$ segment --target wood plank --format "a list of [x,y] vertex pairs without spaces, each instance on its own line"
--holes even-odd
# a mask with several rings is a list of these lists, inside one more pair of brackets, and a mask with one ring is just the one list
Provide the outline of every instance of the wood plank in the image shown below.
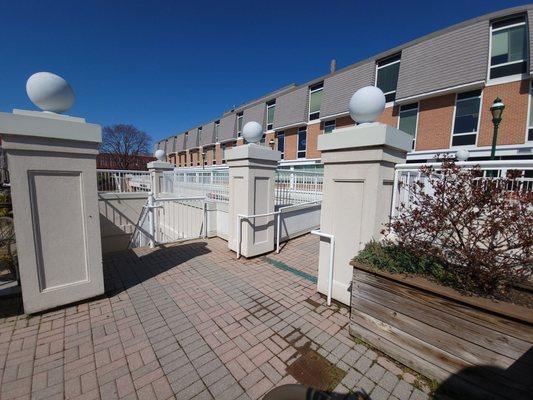
[[[377,277],[372,279],[356,280],[352,286],[357,295],[366,299],[380,304],[400,313],[408,315],[421,322],[450,334],[495,353],[508,357],[512,360],[516,360],[529,350],[532,344],[475,323],[468,319],[459,318],[452,314],[447,314],[444,308],[432,308],[427,301],[420,299],[417,293],[409,288],[401,287],[392,293],[392,288],[385,289],[382,284],[381,279]],[[352,302],[352,307],[358,306]],[[366,281],[377,280],[371,283]]]
[[[433,377],[439,380],[443,380],[454,374],[458,373],[472,365],[457,357],[441,349],[431,345],[365,313],[352,308],[350,329],[356,335],[368,341],[371,336],[365,330],[375,333],[374,340],[369,342],[380,350],[417,371],[427,376]],[[471,383],[481,387],[490,392],[498,393],[506,398],[513,399],[522,396],[527,387],[519,383],[498,376],[488,371],[488,379],[479,380],[473,377]],[[385,340],[376,340],[375,335]]]
[[470,307],[420,290],[396,281],[392,281],[385,278],[375,276],[364,271],[356,270],[354,276],[355,282],[360,281],[368,283],[383,290],[393,293],[398,293],[402,296],[417,302],[421,302],[429,307],[439,310],[446,309],[450,315],[466,320],[474,324],[480,325],[486,328],[497,331],[528,343],[533,344],[533,329],[527,325],[493,314],[484,312]]

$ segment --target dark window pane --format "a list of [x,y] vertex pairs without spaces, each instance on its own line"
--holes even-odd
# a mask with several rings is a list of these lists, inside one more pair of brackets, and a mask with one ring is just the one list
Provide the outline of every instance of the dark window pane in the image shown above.
[[382,66],[395,61],[399,61],[401,58],[401,53],[399,53],[381,60],[378,62],[378,66]]
[[457,95],[457,99],[460,100],[468,98],[477,97],[479,97],[481,94],[481,90],[473,90],[471,91],[460,93]]
[[528,141],[533,141],[533,128],[529,128],[528,131]]
[[477,116],[469,115],[464,116],[455,118],[454,133],[460,133],[477,132],[477,124],[478,120]]
[[474,134],[472,135],[468,135],[454,136],[452,142],[452,146],[473,145],[475,144],[476,139],[476,135]]
[[492,67],[490,73],[490,78],[493,79],[497,78],[516,74],[525,73],[527,68],[527,63],[525,60],[524,62],[511,64],[498,67]]
[[309,119],[310,120],[315,120],[319,118],[320,117],[320,113],[318,112],[317,112],[310,114]]
[[493,22],[492,24],[492,28],[495,29],[506,26],[511,25],[518,24],[516,23],[524,22],[524,16],[520,15],[520,16],[513,17]]
[[396,93],[394,92],[395,93],[390,93],[386,95],[385,94],[385,99],[388,104],[388,102],[392,102],[396,99],[395,98]]
[[378,75],[376,85],[385,93],[390,92],[396,90],[398,78],[400,63],[397,63],[381,68],[377,71]]

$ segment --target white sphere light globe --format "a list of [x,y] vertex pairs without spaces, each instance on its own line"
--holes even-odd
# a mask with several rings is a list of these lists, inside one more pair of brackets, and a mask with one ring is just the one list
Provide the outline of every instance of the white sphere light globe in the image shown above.
[[165,151],[161,149],[159,149],[155,151],[154,155],[158,161],[163,161],[165,158]]
[[26,83],[26,92],[31,101],[38,107],[44,111],[59,113],[64,112],[71,108],[75,100],[75,96],[72,88],[66,80],[55,74],[48,72],[39,72],[30,76]]
[[349,111],[352,119],[358,123],[370,123],[375,121],[383,111],[385,107],[385,97],[381,89],[374,86],[366,86],[356,91],[349,101]]
[[261,125],[257,122],[253,121],[249,121],[251,122],[246,123],[243,128],[242,134],[245,140],[249,143],[258,143],[261,139],[263,134],[263,130]]
[[456,153],[455,155],[457,160],[460,161],[464,161],[468,160],[469,156],[469,151],[465,149],[459,149]]

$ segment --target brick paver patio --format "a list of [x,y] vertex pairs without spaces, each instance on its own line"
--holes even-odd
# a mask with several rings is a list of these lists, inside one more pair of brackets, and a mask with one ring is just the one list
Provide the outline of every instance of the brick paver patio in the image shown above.
[[157,249],[142,249],[110,255],[104,261],[107,293],[104,297],[39,315],[31,316],[17,314],[17,301],[0,301],[0,365],[1,381],[0,398],[142,399],[258,399],[275,386],[296,381],[286,370],[306,349],[314,349],[347,374],[335,390],[343,393],[363,389],[374,399],[423,399],[428,397],[426,386],[389,360],[355,341],[348,333],[349,308],[336,305],[328,308],[323,298],[316,293],[313,278],[316,274],[318,238],[307,235],[289,242],[279,255],[237,261],[224,240],[216,239],[192,241]]

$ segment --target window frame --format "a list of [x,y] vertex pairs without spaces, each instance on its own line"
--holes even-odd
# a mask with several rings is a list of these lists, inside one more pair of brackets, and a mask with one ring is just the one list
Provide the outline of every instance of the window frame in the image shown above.
[[236,114],[237,117],[236,122],[236,128],[237,136],[238,138],[242,137],[243,121],[243,113],[242,111]]
[[[297,159],[306,159],[307,149],[307,126],[303,126],[305,127],[299,127],[297,133]],[[305,134],[305,146],[304,150],[300,149],[300,136],[301,132]],[[303,157],[299,156],[303,151]]]
[[222,143],[220,144],[221,152],[221,164],[226,164],[227,160],[226,161],[227,143]]
[[[313,93],[322,92],[322,97],[323,95],[324,85],[324,82],[319,82],[319,83],[309,86],[308,95],[308,121],[314,121],[320,119],[320,110],[315,112],[311,113],[311,97]],[[321,107],[322,99],[321,98],[320,105],[320,109]]]
[[202,132],[202,127],[198,127],[197,129],[196,146],[196,147],[200,147],[201,136]]
[[[325,121],[324,122],[324,129],[323,127],[324,134],[331,134],[333,130],[337,129],[336,128],[336,119],[331,120]],[[326,130],[326,125],[328,125],[329,124],[330,126],[333,125],[333,127],[332,131],[328,132]]]
[[[529,33],[526,15],[522,14],[523,15],[514,15],[495,20],[490,22],[489,33],[489,47],[488,58],[487,81],[496,81],[504,79],[512,79],[518,77],[520,77],[528,72],[529,58]],[[503,30],[509,29],[518,26],[525,26],[525,52],[524,57],[522,60],[503,63],[495,65],[491,65],[492,53],[493,33]],[[499,77],[491,78],[491,71],[496,68],[519,63],[525,63],[525,72],[521,72],[508,75],[504,75]],[[506,20],[518,19],[519,17],[523,20],[517,23],[513,23],[495,28],[493,28],[493,24],[505,23]]]
[[[285,148],[285,131],[280,131],[276,133],[276,148],[281,154],[281,160],[285,159],[284,158]],[[283,150],[282,152],[279,148],[279,143],[280,137],[281,137],[283,144]]]
[[[455,93],[455,99],[451,132],[449,148],[451,149],[460,148],[467,148],[476,147],[478,143],[480,127],[481,119],[481,114],[483,106],[483,89],[475,89],[470,91],[460,92]],[[478,119],[477,122],[476,132],[472,132],[460,133],[456,134],[454,133],[456,121],[457,107],[458,101],[464,101],[478,97],[479,99]],[[453,140],[455,136],[460,136],[475,135],[475,141],[473,144],[459,145],[453,145]],[[474,97],[474,96],[462,99],[458,99],[459,95],[470,92],[474,92],[475,90],[480,92],[479,96]]]
[[[266,130],[268,131],[273,129],[273,123],[275,118],[276,100],[277,99],[275,99],[266,103],[266,120],[265,118],[266,124]],[[268,121],[269,113],[269,109],[270,109],[273,108],[274,110],[273,114],[272,121],[270,124]]]
[[[378,76],[379,70],[398,63],[401,63],[401,52],[400,52],[381,59],[380,60],[376,60],[375,65],[375,73],[374,86],[378,87],[377,83],[378,81]],[[396,98],[397,87],[399,78],[399,76],[398,77],[395,90],[384,93],[386,100],[386,105],[393,104]],[[387,96],[392,94],[393,98],[387,101]],[[386,63],[382,65],[379,63]],[[388,62],[387,60],[393,60]],[[398,74],[399,75],[399,71]]]
[[[416,139],[418,132],[419,115],[420,109],[420,103],[419,101],[415,103],[413,103],[400,105],[398,112],[398,119],[397,128],[400,129],[400,123],[402,111],[403,106],[404,107],[412,106],[416,103],[416,117],[415,132],[413,136],[413,140],[412,149],[413,151],[416,147]],[[414,109],[414,107],[409,109],[403,111],[408,111]]]

